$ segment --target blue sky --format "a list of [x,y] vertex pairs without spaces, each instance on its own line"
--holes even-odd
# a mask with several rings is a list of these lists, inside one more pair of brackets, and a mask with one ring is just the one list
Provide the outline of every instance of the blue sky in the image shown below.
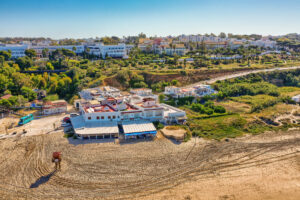
[[277,35],[289,33],[300,33],[300,0],[184,0],[76,0],[0,0],[0,37],[13,37],[17,36],[26,37],[49,37],[57,39],[62,38],[81,38],[109,36],[115,35],[120,37],[130,35],[136,35],[141,32],[151,35],[164,36],[170,35],[216,33],[217,34],[221,32],[241,34],[249,34],[256,33],[266,35],[272,34]]

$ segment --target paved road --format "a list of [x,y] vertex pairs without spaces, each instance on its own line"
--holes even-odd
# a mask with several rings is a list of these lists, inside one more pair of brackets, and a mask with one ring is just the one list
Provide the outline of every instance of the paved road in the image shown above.
[[213,79],[207,80],[202,81],[191,84],[183,87],[183,88],[187,88],[195,86],[201,84],[210,84],[214,83],[219,80],[224,80],[233,78],[240,77],[250,74],[264,72],[279,71],[285,70],[300,69],[300,66],[296,66],[294,67],[290,67],[276,68],[268,69],[254,70],[245,72],[237,73],[231,75],[221,76]]

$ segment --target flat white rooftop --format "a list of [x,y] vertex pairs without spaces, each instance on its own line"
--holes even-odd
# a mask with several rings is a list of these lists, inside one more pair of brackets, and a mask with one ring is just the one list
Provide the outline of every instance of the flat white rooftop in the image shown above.
[[79,135],[93,135],[112,134],[118,134],[119,132],[118,126],[117,122],[85,122],[82,116],[79,116],[71,118],[71,120],[75,133]]
[[179,109],[175,107],[174,107],[163,103],[159,105],[164,108],[164,117],[173,116],[171,115],[181,116],[185,116],[185,111]]
[[152,122],[146,121],[125,121],[127,122],[123,122],[122,125],[124,133],[125,134],[132,133],[136,133],[147,132],[156,131],[156,129]]

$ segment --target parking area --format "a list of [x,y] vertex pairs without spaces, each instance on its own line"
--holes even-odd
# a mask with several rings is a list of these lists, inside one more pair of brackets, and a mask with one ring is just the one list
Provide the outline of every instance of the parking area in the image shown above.
[[3,123],[6,122],[10,122],[10,121],[15,123],[13,128],[11,128],[7,129],[7,134],[6,131],[1,129],[1,132],[2,136],[7,135],[18,135],[24,133],[22,132],[26,132],[24,135],[28,136],[44,134],[48,134],[61,127],[61,122],[64,117],[68,115],[64,114],[59,114],[57,115],[49,116],[38,118],[35,119],[27,124],[21,126],[17,126],[18,119],[16,118],[10,118],[2,119]]

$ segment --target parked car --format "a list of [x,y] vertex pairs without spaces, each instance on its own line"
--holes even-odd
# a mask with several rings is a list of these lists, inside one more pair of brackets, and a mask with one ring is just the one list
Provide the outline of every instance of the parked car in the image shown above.
[[63,121],[68,120],[71,118],[69,117],[65,117],[64,116]]
[[63,120],[63,122],[69,122],[70,124],[70,117],[64,117]]

